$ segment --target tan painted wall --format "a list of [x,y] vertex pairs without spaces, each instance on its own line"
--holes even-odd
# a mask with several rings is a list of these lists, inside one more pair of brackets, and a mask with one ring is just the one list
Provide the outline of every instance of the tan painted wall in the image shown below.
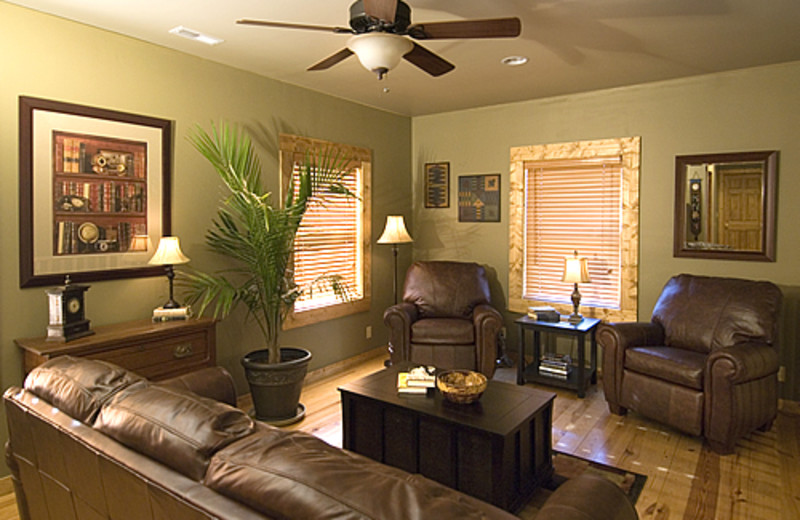
[[[208,269],[221,264],[206,251],[202,240],[221,194],[215,173],[189,144],[185,136],[197,124],[207,127],[223,119],[257,128],[261,126],[276,135],[277,130],[370,148],[373,152],[373,241],[380,235],[387,213],[410,213],[410,119],[344,101],[139,41],[0,2],[0,194],[2,198],[0,238],[0,385],[3,389],[21,382],[20,357],[12,339],[45,334],[47,321],[47,301],[43,288],[19,289],[18,271],[18,96],[26,95],[160,117],[174,121],[173,210],[172,228],[194,267]],[[311,368],[321,367],[386,343],[381,313],[391,302],[392,257],[390,248],[375,247],[373,267],[373,307],[369,312],[285,332],[284,342],[308,347],[315,355]],[[150,317],[151,309],[167,299],[167,281],[164,277],[92,283],[86,296],[87,314],[95,325]],[[246,389],[238,359],[246,352],[260,347],[254,325],[242,327],[242,313],[218,324],[218,360],[235,375],[240,392]],[[277,160],[264,151],[261,155],[265,176],[277,190]],[[408,264],[411,249],[402,252],[401,263]],[[365,339],[365,326],[372,325],[373,339]],[[5,442],[6,428],[0,427],[0,446]]]
[[[509,149],[515,146],[631,136],[642,137],[640,192],[640,274],[639,319],[648,320],[661,289],[669,277],[680,272],[764,279],[783,285],[800,285],[800,231],[800,207],[796,202],[800,187],[800,104],[800,62],[583,94],[419,117],[413,120],[414,216],[414,259],[465,259],[487,264],[497,271],[495,290],[501,301],[507,302]],[[686,154],[759,150],[779,149],[779,190],[777,236],[777,262],[771,263],[673,258],[674,156]],[[500,223],[459,223],[457,219],[457,179],[460,174],[502,173],[503,208]],[[451,162],[451,204],[449,209],[425,209],[422,197],[422,175],[424,162]],[[509,328],[517,315],[507,315]],[[514,347],[516,334],[510,329]],[[547,73],[531,70],[525,73]]]

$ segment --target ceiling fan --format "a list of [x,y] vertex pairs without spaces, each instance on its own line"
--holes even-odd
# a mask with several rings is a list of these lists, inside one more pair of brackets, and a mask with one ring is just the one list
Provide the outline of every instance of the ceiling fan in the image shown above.
[[350,28],[342,27],[300,24],[247,19],[238,19],[237,24],[320,31],[352,35],[345,48],[308,68],[309,71],[325,70],[355,54],[365,68],[377,74],[380,80],[403,58],[433,76],[440,76],[454,69],[454,65],[406,37],[416,40],[494,38],[517,37],[521,31],[521,22],[517,17],[458,21],[449,21],[411,24],[411,8],[403,0],[357,0],[350,7]]

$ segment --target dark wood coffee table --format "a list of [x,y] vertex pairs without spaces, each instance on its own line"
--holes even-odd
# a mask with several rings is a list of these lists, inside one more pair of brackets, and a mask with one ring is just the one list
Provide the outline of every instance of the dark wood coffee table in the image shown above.
[[340,387],[342,406],[344,448],[413,473],[417,473],[512,512],[517,511],[530,497],[534,491],[551,477],[553,471],[551,440],[553,393],[492,380],[478,403],[460,405],[446,401],[436,389],[427,395],[398,395],[396,388],[397,373],[407,366],[401,365],[385,369]]

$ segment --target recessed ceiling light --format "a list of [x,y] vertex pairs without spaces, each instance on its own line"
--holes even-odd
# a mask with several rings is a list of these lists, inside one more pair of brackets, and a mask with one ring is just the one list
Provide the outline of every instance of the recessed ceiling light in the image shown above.
[[528,58],[523,56],[509,56],[502,59],[501,63],[508,66],[518,66],[526,64],[528,62]]
[[210,45],[216,45],[223,42],[223,39],[218,38],[203,34],[197,31],[181,26],[176,26],[168,31],[173,34]]

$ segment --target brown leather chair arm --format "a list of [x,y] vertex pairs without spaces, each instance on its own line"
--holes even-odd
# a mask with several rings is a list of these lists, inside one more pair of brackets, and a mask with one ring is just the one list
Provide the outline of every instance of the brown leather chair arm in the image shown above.
[[738,384],[764,377],[777,372],[779,367],[779,356],[775,347],[762,343],[747,342],[715,351],[709,355],[706,365],[706,377],[724,377],[734,384]]
[[158,384],[189,390],[203,397],[207,397],[230,405],[235,407],[237,404],[237,395],[233,379],[229,372],[224,368],[220,366],[215,366],[202,369],[169,379],[161,381]]
[[777,348],[763,343],[742,343],[731,347],[718,350],[710,354],[706,363],[705,378],[704,435],[714,451],[723,454],[732,453],[737,440],[754,429],[759,428],[767,431],[777,415],[777,383],[778,357]]
[[489,378],[493,376],[496,368],[497,352],[497,341],[498,335],[503,325],[502,316],[495,308],[487,304],[478,304],[473,311],[473,322],[475,327],[477,355],[476,366],[477,370],[485,375]]
[[632,503],[621,489],[606,478],[588,473],[584,473],[579,476],[570,479],[558,487],[547,500],[544,505],[536,516],[536,520],[638,520],[638,515]]
[[619,394],[621,387],[625,355],[625,349],[636,346],[649,346],[663,344],[664,338],[664,331],[660,325],[650,322],[620,322],[618,323],[601,323],[596,332],[597,343],[603,348],[603,387],[606,399],[612,412],[616,414],[625,414],[625,409],[620,406]]
[[416,306],[407,302],[403,302],[387,308],[384,314],[384,323],[390,330],[389,350],[392,362],[398,362],[402,360],[410,358],[410,342],[411,326],[419,317],[419,313]]

